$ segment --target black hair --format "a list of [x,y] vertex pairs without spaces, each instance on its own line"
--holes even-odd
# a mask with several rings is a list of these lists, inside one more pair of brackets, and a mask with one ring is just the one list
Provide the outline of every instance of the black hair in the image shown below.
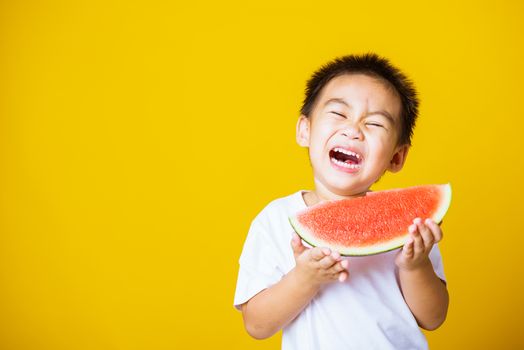
[[332,79],[340,75],[360,73],[382,80],[389,88],[393,87],[400,97],[401,103],[401,133],[398,141],[400,145],[406,144],[411,145],[411,140],[416,120],[418,116],[419,99],[413,83],[397,68],[392,65],[386,58],[381,57],[374,53],[369,52],[361,55],[348,55],[337,58],[329,62],[316,71],[307,82],[304,100],[300,112],[304,116],[309,117],[314,107],[316,101],[323,87]]

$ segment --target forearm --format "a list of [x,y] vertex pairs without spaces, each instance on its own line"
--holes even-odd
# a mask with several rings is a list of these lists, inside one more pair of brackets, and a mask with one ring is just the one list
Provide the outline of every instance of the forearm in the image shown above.
[[269,337],[280,330],[295,318],[318,292],[321,287],[306,283],[296,272],[294,268],[277,283],[269,288],[264,290],[252,298],[246,303],[242,305],[242,309],[245,327],[249,334],[255,338],[260,339]]
[[433,330],[439,327],[445,320],[448,308],[449,300],[449,296],[446,286],[440,278],[436,275],[430,261],[428,263],[416,269],[410,270],[399,269],[400,286],[405,300],[416,319],[420,327],[429,330]]

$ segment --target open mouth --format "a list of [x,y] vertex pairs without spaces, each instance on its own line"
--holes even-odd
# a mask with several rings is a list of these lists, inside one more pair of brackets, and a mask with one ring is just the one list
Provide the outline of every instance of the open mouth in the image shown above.
[[360,169],[362,161],[362,156],[352,151],[338,147],[334,147],[329,153],[331,161],[337,165],[346,169]]

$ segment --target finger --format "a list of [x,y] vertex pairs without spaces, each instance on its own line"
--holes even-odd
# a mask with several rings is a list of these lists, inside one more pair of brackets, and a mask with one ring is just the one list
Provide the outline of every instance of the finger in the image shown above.
[[[412,236],[410,235],[407,240],[403,247],[402,251],[405,256],[409,258],[412,258],[414,254],[414,247],[413,243],[414,243]],[[412,234],[413,233],[415,229],[413,225],[411,227],[410,225],[410,234]],[[413,232],[411,232],[412,229]]]
[[342,261],[336,263],[329,268],[328,273],[335,275],[337,275],[341,272],[345,270],[345,268],[342,264],[341,265]]
[[295,258],[299,255],[305,250],[307,249],[302,243],[302,239],[297,235],[299,234],[293,233],[292,236],[291,244],[292,248]]
[[424,244],[421,236],[418,230],[418,226],[416,224],[416,230],[411,234],[413,239],[414,255],[415,256],[416,256],[423,253],[425,248],[424,249]]
[[432,247],[434,243],[435,239],[431,230],[420,220],[417,224],[418,230],[423,241],[423,244],[426,251],[430,250]]
[[349,261],[347,260],[343,260],[340,262],[341,266],[345,269],[348,269],[349,265]]
[[343,282],[348,278],[349,274],[347,271],[344,271],[340,273],[338,277],[339,282]]
[[335,260],[340,261],[341,259],[340,253],[337,252],[337,251],[333,251],[332,250],[331,255]]
[[318,261],[322,259],[326,255],[323,250],[323,248],[317,247],[313,248],[312,247],[311,256],[313,259]]
[[320,260],[319,259],[319,264],[321,268],[325,269],[329,269],[330,268],[335,264],[338,262],[330,255],[328,255],[326,256]]
[[431,230],[435,239],[435,243],[437,243],[441,241],[443,237],[443,234],[441,229],[439,225],[432,220],[433,219],[428,218],[425,222],[426,224]]

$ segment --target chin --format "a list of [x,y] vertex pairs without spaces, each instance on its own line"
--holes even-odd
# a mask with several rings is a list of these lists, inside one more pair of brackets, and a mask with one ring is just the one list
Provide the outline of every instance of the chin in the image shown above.
[[363,174],[363,169],[356,173],[345,173],[330,169],[330,171],[326,171],[321,174],[315,175],[315,183],[322,187],[334,195],[339,196],[354,196],[369,191],[369,189],[379,177],[370,177],[369,174]]
[[323,183],[323,187],[327,189],[327,190],[335,195],[340,196],[354,196],[358,194],[364,193],[368,191],[371,184],[367,185],[368,184],[356,183],[348,183],[347,181],[342,183],[333,182],[327,183]]

